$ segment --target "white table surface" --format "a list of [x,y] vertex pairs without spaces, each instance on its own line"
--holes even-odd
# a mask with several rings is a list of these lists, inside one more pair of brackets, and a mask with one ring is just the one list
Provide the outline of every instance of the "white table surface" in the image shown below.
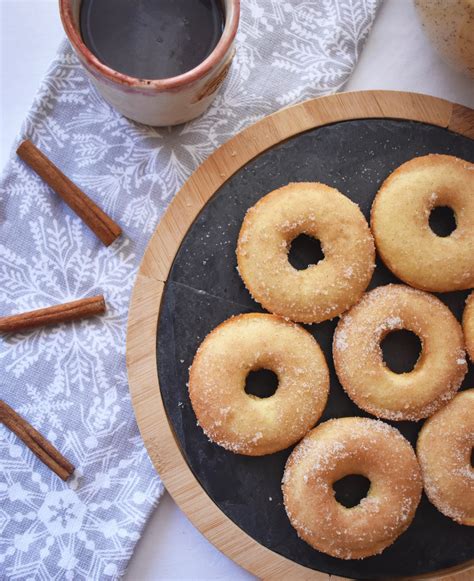
[[[386,0],[381,8],[354,75],[346,86],[346,90],[385,89],[413,91],[431,94],[474,107],[474,82],[452,70],[440,60],[423,35],[415,14],[412,0]],[[14,138],[28,109],[40,81],[54,55],[63,33],[57,11],[57,0],[0,0],[0,169],[5,165]],[[155,513],[151,519],[133,557],[126,577],[127,581],[147,581],[161,579],[252,579],[254,578],[220,553],[192,526],[166,492]]]

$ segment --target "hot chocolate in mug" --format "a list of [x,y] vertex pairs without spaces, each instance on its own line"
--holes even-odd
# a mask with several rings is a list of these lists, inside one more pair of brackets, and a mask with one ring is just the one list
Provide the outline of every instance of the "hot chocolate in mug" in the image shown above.
[[141,123],[156,126],[176,125],[196,118],[210,106],[227,74],[234,54],[234,46],[240,15],[240,0],[152,0],[137,2],[133,0],[60,0],[60,12],[65,31],[79,59],[95,86],[106,101],[126,117]]

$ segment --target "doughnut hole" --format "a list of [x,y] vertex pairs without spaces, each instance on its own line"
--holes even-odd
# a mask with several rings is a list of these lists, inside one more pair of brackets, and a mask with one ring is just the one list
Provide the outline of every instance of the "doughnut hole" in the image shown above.
[[411,372],[414,368],[420,356],[422,349],[422,344],[419,337],[414,333],[405,329],[391,331],[385,335],[381,343],[381,348],[384,362],[391,371],[395,373],[400,374]]
[[449,237],[457,227],[456,217],[453,209],[447,206],[436,206],[431,212],[429,218],[429,225],[434,234],[435,234],[439,237]]
[[474,468],[474,448],[471,449],[470,459],[470,463],[472,468]]
[[337,502],[347,508],[352,508],[358,505],[362,499],[366,497],[370,488],[371,484],[370,480],[363,475],[355,474],[351,474],[340,479],[333,483],[333,488]]
[[297,270],[305,270],[310,266],[318,264],[318,262],[322,261],[325,257],[320,241],[306,234],[301,234],[292,240],[289,247],[288,258],[291,265]]
[[247,376],[245,384],[245,393],[260,398],[267,398],[274,395],[278,387],[279,382],[278,377],[274,372],[268,369],[260,369],[251,371]]

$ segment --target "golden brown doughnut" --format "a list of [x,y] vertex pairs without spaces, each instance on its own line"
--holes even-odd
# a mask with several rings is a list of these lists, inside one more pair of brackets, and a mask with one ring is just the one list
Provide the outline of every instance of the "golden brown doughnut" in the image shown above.
[[474,469],[471,463],[471,454],[474,447],[474,389],[459,392],[452,401],[426,421],[419,434],[417,445],[417,453],[422,472],[425,491],[429,499],[443,514],[464,525],[474,526]]
[[[333,318],[347,309],[358,300],[370,282],[374,267],[375,253],[373,240],[367,223],[358,206],[335,189],[319,183],[293,183],[272,192],[260,199],[247,213],[240,232],[237,249],[238,269],[245,284],[252,296],[268,311],[298,322],[314,323]],[[287,259],[291,242],[301,234],[305,234],[320,240],[325,258],[304,270],[296,270]]]
[[468,296],[466,303],[465,309],[463,315],[463,328],[466,347],[467,352],[470,358],[474,363],[474,292]]
[[[442,292],[474,288],[474,164],[449,155],[430,154],[410,160],[399,167],[384,181],[375,198],[371,212],[371,226],[377,248],[384,262],[395,275],[410,285],[423,290]],[[432,209],[441,206],[447,206],[454,210],[457,228],[447,237],[437,236],[429,226],[429,219]]]
[[[375,289],[364,295],[360,302],[344,315],[338,323],[333,340],[333,355],[337,375],[344,389],[352,400],[361,408],[378,417],[393,420],[418,420],[429,416],[451,399],[459,388],[467,371],[463,336],[461,326],[447,306],[434,296],[407,286],[390,284]],[[416,334],[422,342],[422,350],[414,369],[410,372],[399,374],[390,370],[384,362],[380,343],[389,332],[401,329],[406,329]]]
[[[397,539],[410,526],[420,499],[422,488],[420,469],[414,452],[411,446],[398,430],[378,420],[356,417],[328,420],[312,430],[293,451],[287,462],[282,483],[285,508],[291,523],[300,537],[314,548],[332,556],[344,559],[359,559],[380,553]],[[350,474],[358,474],[366,477],[371,483],[367,496],[355,507],[346,508],[336,500],[332,484]]]
[[[252,313],[234,317],[221,324],[206,337],[197,352],[190,370],[189,391],[191,402],[200,426],[212,441],[236,453],[254,456],[269,454],[284,449],[298,441],[313,427],[323,412],[327,399],[329,387],[329,374],[324,356],[318,344],[309,332],[299,326],[273,315]],[[245,393],[246,376],[251,372],[259,369],[269,369],[277,375],[279,383],[276,392],[269,398],[261,398]]]

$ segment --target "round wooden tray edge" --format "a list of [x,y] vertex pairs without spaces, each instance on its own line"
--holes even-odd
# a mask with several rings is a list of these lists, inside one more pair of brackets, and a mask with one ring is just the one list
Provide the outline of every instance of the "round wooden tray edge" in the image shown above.
[[[220,511],[201,487],[184,459],[169,424],[160,393],[156,360],[156,350],[145,352],[143,345],[156,345],[156,331],[159,315],[156,305],[160,303],[165,283],[139,275],[132,296],[132,307],[139,310],[137,316],[129,320],[127,342],[127,366],[133,405],[139,429],[152,462],[174,500],[197,529],[222,552],[246,569],[260,578],[269,579],[284,579],[288,574],[300,579],[311,579],[319,581],[328,581],[330,576],[303,567],[277,554],[256,542]],[[142,410],[138,421],[137,407]]]
[[[306,568],[260,545],[230,520],[212,501],[199,484],[183,457],[167,418],[159,387],[156,358],[156,334],[163,289],[175,256],[187,231],[207,201],[231,176],[249,161],[267,149],[295,135],[313,128],[344,120],[381,117],[419,121],[447,128],[474,139],[474,111],[466,107],[425,95],[392,91],[366,91],[364,92],[342,93],[311,100],[276,112],[244,130],[214,152],[196,171],[178,192],[158,226],[144,254],[132,295],[130,306],[127,337],[127,364],[132,402],[140,431],[151,459],[166,487],[178,505],[200,532],[221,551],[247,570],[261,578],[276,579],[292,575],[299,579],[342,579]],[[449,581],[466,581],[473,576],[474,566],[471,562],[458,567],[419,578]]]

